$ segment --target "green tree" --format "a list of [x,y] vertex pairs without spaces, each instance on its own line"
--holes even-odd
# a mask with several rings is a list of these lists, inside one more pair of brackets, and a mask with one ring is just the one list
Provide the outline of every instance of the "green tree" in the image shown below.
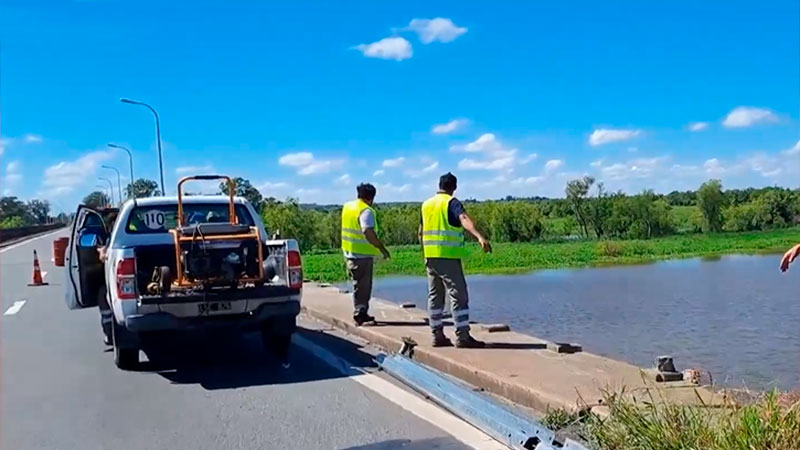
[[566,196],[572,208],[574,214],[583,231],[584,236],[588,238],[588,222],[587,215],[585,211],[585,204],[587,196],[592,185],[595,181],[593,177],[586,176],[581,179],[569,181],[565,190]]
[[603,183],[597,183],[597,196],[588,200],[586,209],[587,221],[591,224],[596,236],[600,239],[606,235],[607,222],[611,214],[612,206],[612,201],[608,194],[604,189]]
[[26,225],[24,221],[21,217],[17,216],[9,216],[3,218],[0,222],[0,229],[18,228]]
[[131,183],[128,184],[125,189],[125,193],[126,197],[142,198],[160,196],[161,193],[156,182],[148,179],[140,178]]
[[93,208],[103,208],[110,205],[110,200],[108,196],[104,193],[100,191],[94,191],[89,194],[84,198],[82,202],[83,204]]
[[708,232],[718,232],[722,230],[723,222],[722,210],[726,205],[726,198],[722,191],[722,186],[721,181],[713,179],[706,182],[701,185],[697,192],[697,202],[703,217],[704,222],[703,231]]
[[35,222],[39,224],[43,224],[47,223],[49,216],[50,209],[50,205],[48,201],[36,199],[31,199],[27,205],[27,209],[29,213]]
[[15,196],[6,196],[4,197],[0,197],[0,217],[18,217],[27,223],[30,221],[30,214],[26,205]]
[[[245,198],[260,212],[262,207],[263,197],[259,190],[252,186],[249,180],[237,177],[233,179],[236,187],[236,191],[235,195]],[[229,195],[228,186],[222,181],[219,186],[220,193],[224,195]]]

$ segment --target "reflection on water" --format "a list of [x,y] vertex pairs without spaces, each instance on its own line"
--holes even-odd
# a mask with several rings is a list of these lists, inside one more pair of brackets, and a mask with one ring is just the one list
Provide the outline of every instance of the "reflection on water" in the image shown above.
[[[698,367],[711,371],[715,381],[735,386],[792,388],[798,386],[800,343],[800,274],[797,267],[784,274],[778,271],[778,257],[737,255],[713,259],[672,260],[650,265],[584,269],[541,271],[523,275],[468,276],[472,318],[477,321],[508,323],[514,330],[553,340],[579,342],[588,351],[622,359],[641,366],[651,366],[657,355],[671,354],[680,368]],[[374,296],[395,301],[414,301],[420,307],[425,307],[426,281],[421,277],[390,277],[376,280]]]

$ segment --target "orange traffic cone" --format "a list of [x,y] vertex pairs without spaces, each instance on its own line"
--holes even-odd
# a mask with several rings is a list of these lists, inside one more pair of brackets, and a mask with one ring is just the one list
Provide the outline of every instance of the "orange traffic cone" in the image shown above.
[[33,282],[27,285],[30,286],[39,286],[48,285],[48,283],[44,282],[42,276],[39,263],[38,256],[36,250],[34,250],[33,271]]

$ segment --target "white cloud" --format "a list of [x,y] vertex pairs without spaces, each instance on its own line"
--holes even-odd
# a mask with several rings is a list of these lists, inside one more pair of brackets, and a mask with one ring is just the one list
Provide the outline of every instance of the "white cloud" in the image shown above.
[[588,139],[591,146],[598,146],[610,143],[629,140],[641,134],[641,130],[629,129],[595,129]]
[[463,170],[512,170],[518,163],[517,158],[518,150],[515,148],[507,148],[499,141],[493,133],[485,133],[476,140],[465,145],[455,145],[450,148],[452,152],[482,153],[486,156],[483,160],[479,160],[472,158],[466,158],[460,161],[458,167]]
[[546,162],[544,169],[545,173],[549,174],[552,173],[565,165],[563,160],[554,159]]
[[413,54],[411,44],[405,39],[401,37],[388,37],[369,44],[361,44],[353,47],[361,52],[364,56],[373,58],[388,59],[399,61],[411,58]]
[[340,159],[324,160],[317,160],[311,152],[299,152],[284,155],[279,158],[279,164],[285,166],[296,168],[299,175],[308,175],[326,173],[333,169],[340,167],[344,161]]
[[339,160],[323,160],[321,161],[315,161],[310,164],[303,167],[298,170],[298,174],[303,175],[309,175],[326,173],[335,168],[339,167],[343,162]]
[[409,25],[408,29],[417,33],[422,43],[427,44],[437,41],[445,43],[450,42],[467,32],[467,28],[456,26],[449,18],[438,18],[431,19],[412,19]]
[[389,183],[384,184],[377,184],[376,189],[381,193],[405,193],[410,191],[413,185],[410,184],[396,185]]
[[403,173],[407,176],[413,178],[419,178],[423,176],[436,170],[439,166],[438,161],[432,161],[427,165],[421,169],[407,170]]
[[791,156],[795,155],[800,154],[800,139],[795,145],[790,148],[783,151],[781,153],[785,156]]
[[637,158],[623,162],[618,162],[606,165],[604,160],[596,160],[589,165],[595,169],[599,169],[603,179],[610,180],[650,179],[660,172],[666,170],[665,163],[669,162],[669,157],[665,156],[642,158]]
[[54,197],[70,193],[76,188],[84,185],[88,182],[94,182],[94,174],[101,163],[113,157],[113,151],[95,151],[84,155],[73,161],[62,161],[45,169],[42,184],[46,195],[48,194]]
[[194,175],[209,174],[213,174],[216,170],[213,165],[208,164],[201,166],[185,166],[177,167],[175,171],[177,175]]
[[380,169],[373,172],[373,176],[377,177],[385,174],[385,171],[382,169]]
[[312,163],[314,159],[313,154],[309,152],[300,152],[296,153],[292,153],[284,155],[279,158],[279,164],[284,166],[299,167],[308,165]]
[[726,169],[717,158],[712,158],[704,161],[703,167],[709,175],[720,175],[726,172]]
[[342,186],[346,186],[352,184],[352,180],[349,174],[343,174],[343,175],[335,179],[335,184]]
[[391,168],[398,167],[404,164],[406,158],[402,157],[396,157],[398,158],[384,160],[382,164],[382,167]]
[[22,179],[22,174],[20,173],[21,167],[21,163],[18,159],[10,162],[6,167],[6,172],[4,177],[0,181],[2,181],[5,188],[4,195],[8,195],[13,192],[14,189]]
[[24,139],[24,142],[29,143],[39,143],[43,140],[42,136],[34,134],[26,134],[23,139]]
[[288,183],[282,182],[277,182],[265,181],[255,187],[265,195],[269,197],[269,191],[281,190],[289,187]]
[[696,132],[704,130],[708,128],[709,124],[708,122],[693,122],[688,124],[688,129],[693,132]]
[[458,130],[467,124],[469,120],[463,119],[454,119],[446,123],[434,125],[431,130],[432,133],[440,135],[444,134],[448,134]]
[[752,126],[758,124],[769,123],[778,121],[777,115],[772,111],[768,109],[755,107],[739,106],[728,113],[722,123],[725,128],[739,128]]
[[537,159],[538,158],[538,154],[534,153],[532,153],[520,159],[519,162],[521,164],[526,164]]

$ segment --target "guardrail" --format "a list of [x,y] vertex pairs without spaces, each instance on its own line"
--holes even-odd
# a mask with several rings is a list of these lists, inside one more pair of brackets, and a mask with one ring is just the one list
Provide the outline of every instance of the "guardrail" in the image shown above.
[[13,240],[57,229],[66,226],[66,224],[58,223],[53,224],[28,226],[4,229],[0,229],[0,243],[4,243]]

